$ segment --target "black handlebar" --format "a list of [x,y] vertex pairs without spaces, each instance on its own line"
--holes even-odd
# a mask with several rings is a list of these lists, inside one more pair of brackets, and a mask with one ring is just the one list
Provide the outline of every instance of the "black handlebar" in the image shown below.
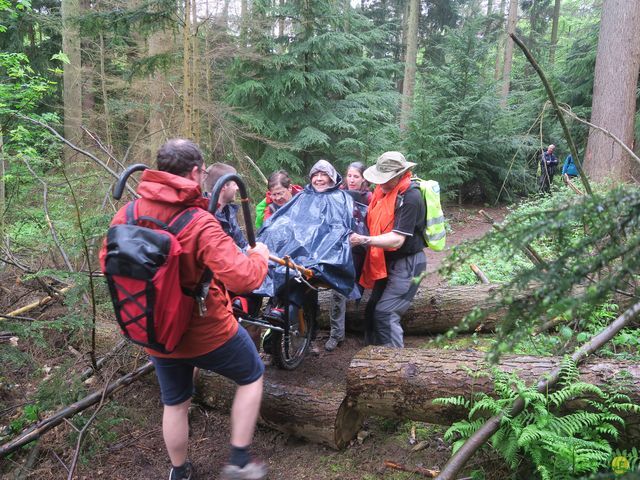
[[249,200],[245,184],[237,174],[228,174],[219,178],[212,190],[208,209],[210,213],[214,214],[217,208],[219,197],[222,189],[227,182],[233,181],[238,185],[241,198],[241,203],[248,241],[250,246],[253,248],[256,244],[254,231],[249,203]]
[[[223,176],[217,181],[212,190],[208,208],[209,213],[215,214],[220,193],[225,184],[230,181],[234,181],[238,185],[241,197],[241,203],[249,245],[255,248],[255,237],[246,187],[242,179],[236,174],[228,174]],[[121,174],[113,190],[113,198],[117,200],[121,198],[129,176],[135,172],[144,170],[150,168],[144,164],[134,164],[125,169]]]
[[148,168],[145,164],[134,164],[125,169],[121,174],[113,190],[113,198],[120,201],[129,176],[133,173],[137,171],[142,171]]

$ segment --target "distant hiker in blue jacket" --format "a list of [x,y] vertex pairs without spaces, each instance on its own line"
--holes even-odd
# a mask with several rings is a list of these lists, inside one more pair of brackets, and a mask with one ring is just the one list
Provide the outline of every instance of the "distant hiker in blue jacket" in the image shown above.
[[579,173],[576,166],[574,162],[571,153],[566,158],[563,165],[562,169],[562,173],[563,177],[566,173],[570,178],[575,178],[579,176]]

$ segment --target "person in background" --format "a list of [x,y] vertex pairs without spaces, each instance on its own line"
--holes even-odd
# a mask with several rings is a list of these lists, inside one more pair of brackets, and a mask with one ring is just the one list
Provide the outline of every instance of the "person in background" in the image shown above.
[[[154,365],[160,388],[163,406],[162,433],[172,466],[169,476],[169,480],[190,480],[195,477],[194,469],[188,458],[189,432],[188,413],[194,389],[193,376],[194,366],[210,370],[231,379],[238,385],[231,410],[230,456],[219,477],[224,480],[263,479],[267,477],[267,467],[263,462],[252,460],[249,450],[253,437],[262,399],[264,366],[245,329],[239,325],[232,313],[227,288],[240,292],[249,292],[261,285],[267,273],[268,249],[262,242],[242,253],[211,215],[200,215],[181,231],[180,278],[184,285],[196,285],[206,267],[214,273],[206,300],[207,310],[203,316],[194,312],[185,334],[175,350],[168,354],[145,349]],[[206,209],[206,203],[201,190],[205,174],[203,157],[197,145],[186,139],[173,139],[162,145],[157,154],[157,170],[145,169],[137,190],[141,197],[138,204],[138,215],[151,217],[167,223],[178,213],[187,208],[196,206]],[[125,206],[115,216],[111,225],[126,223]],[[106,255],[106,242],[100,252],[101,259]],[[215,445],[210,448],[219,449],[221,445]]]
[[412,188],[411,169],[417,164],[406,161],[401,152],[392,151],[383,153],[377,160],[375,165],[364,171],[364,179],[376,185],[367,215],[367,223],[370,235],[351,234],[350,241],[352,246],[369,246],[359,283],[364,287],[373,289],[365,311],[365,343],[384,346],[403,347],[403,331],[400,320],[411,304],[420,284],[414,280],[426,270],[425,240],[422,234],[426,226],[426,205],[419,188]]
[[[349,192],[354,197],[354,201],[366,205],[370,203],[372,194],[369,183],[364,179],[363,174],[366,167],[362,162],[353,162],[348,166],[344,181],[341,187]],[[356,192],[360,192],[360,195],[356,196]]]
[[285,170],[280,170],[271,174],[268,180],[268,190],[266,196],[256,207],[256,218],[255,223],[256,229],[261,228],[265,220],[269,218],[281,207],[285,204],[295,195],[304,190],[301,186],[293,184],[288,174]]
[[564,176],[566,174],[570,178],[575,178],[579,176],[577,168],[574,162],[571,153],[566,158],[563,165],[561,174]]
[[554,144],[550,144],[545,152],[542,153],[540,159],[540,176],[538,180],[538,185],[540,193],[550,193],[550,187],[553,181],[556,168],[558,164],[558,160],[554,153],[556,147]]
[[[223,230],[233,239],[235,244],[242,250],[248,249],[248,242],[241,229],[237,218],[239,207],[234,201],[239,188],[235,181],[229,181],[222,187],[218,200],[218,208],[216,209],[215,216],[221,224]],[[206,191],[211,194],[213,188],[219,179],[224,175],[237,173],[236,169],[228,164],[220,163],[214,163],[206,170],[205,187]]]
[[[362,207],[369,204],[372,194],[369,188],[369,183],[364,179],[363,175],[365,168],[364,164],[360,162],[353,162],[348,166],[344,181],[340,187],[347,191],[359,205],[355,205],[353,210],[360,209],[365,211],[354,212],[354,214],[363,214],[367,211]],[[345,322],[347,298],[334,290],[331,297],[330,312],[330,336],[324,347],[326,351],[330,352],[334,350],[344,341],[345,335]],[[358,278],[366,253],[366,249],[361,246],[353,247],[353,252],[354,264],[356,268],[356,279]]]

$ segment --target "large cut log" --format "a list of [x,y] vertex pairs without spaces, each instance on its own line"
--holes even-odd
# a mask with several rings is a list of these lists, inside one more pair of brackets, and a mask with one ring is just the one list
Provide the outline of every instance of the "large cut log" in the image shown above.
[[[464,416],[465,412],[455,408],[433,404],[433,398],[463,395],[469,398],[473,392],[493,393],[493,381],[490,375],[483,375],[489,371],[484,352],[432,349],[366,347],[358,352],[352,360],[347,375],[347,394],[356,409],[367,415],[402,418],[448,425]],[[640,404],[640,366],[636,363],[597,358],[592,358],[579,367],[581,380],[601,387],[607,384],[619,385],[623,383],[629,386],[629,395],[634,403]],[[497,367],[502,371],[515,372],[529,384],[533,384],[560,364],[561,359],[557,357],[543,357],[504,355]],[[627,421],[627,438],[640,439],[640,415],[631,414],[625,417]]]
[[[432,288],[420,287],[411,306],[401,320],[405,335],[441,334],[445,332],[459,324],[461,320],[477,306],[487,309],[495,306],[497,302],[491,298],[501,284],[479,284],[478,285],[450,286]],[[370,292],[366,291],[362,299],[358,302],[353,301],[347,302],[346,327],[347,331],[359,333],[364,331],[364,312]],[[331,304],[329,291],[324,291],[319,294],[320,309],[318,317],[318,325],[322,328],[329,328],[329,313]],[[498,320],[503,316],[504,310],[498,310],[488,314],[481,324],[460,333],[469,333],[473,331],[493,331]],[[616,295],[615,301],[622,306],[628,306],[632,297]],[[576,287],[576,293],[585,287]]]
[[[312,442],[322,444],[338,450],[346,447],[361,428],[363,417],[345,398],[345,389],[343,385],[330,388],[325,385],[317,389],[310,386],[299,386],[277,382],[265,378],[264,391],[260,414],[259,423],[269,427]],[[199,375],[197,400],[206,406],[221,409],[230,410],[236,388],[235,384],[222,376],[202,370]]]
[[[412,305],[402,319],[402,324],[405,334],[414,335],[443,333],[460,323],[461,319],[477,306],[488,308],[494,306],[496,302],[490,298],[492,292],[500,286],[492,283],[487,285],[453,286],[433,288],[419,288]],[[364,310],[370,293],[365,291],[365,296],[358,302],[347,302],[346,329],[352,332],[362,332],[364,328]],[[322,292],[319,299],[320,307],[318,322],[320,327],[328,328],[329,323],[330,297],[330,292]],[[490,331],[494,329],[496,322],[501,316],[500,311],[491,314],[484,320],[480,329]]]

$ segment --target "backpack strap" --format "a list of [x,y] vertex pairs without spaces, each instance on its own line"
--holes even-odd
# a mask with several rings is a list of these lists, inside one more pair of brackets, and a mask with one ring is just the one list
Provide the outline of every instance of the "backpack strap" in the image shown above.
[[140,221],[147,221],[157,225],[160,229],[164,230],[168,230],[169,226],[165,223],[153,217],[146,216],[142,216],[136,217],[136,203],[137,199],[135,199],[128,203],[126,209],[126,223],[132,225],[138,225]]

